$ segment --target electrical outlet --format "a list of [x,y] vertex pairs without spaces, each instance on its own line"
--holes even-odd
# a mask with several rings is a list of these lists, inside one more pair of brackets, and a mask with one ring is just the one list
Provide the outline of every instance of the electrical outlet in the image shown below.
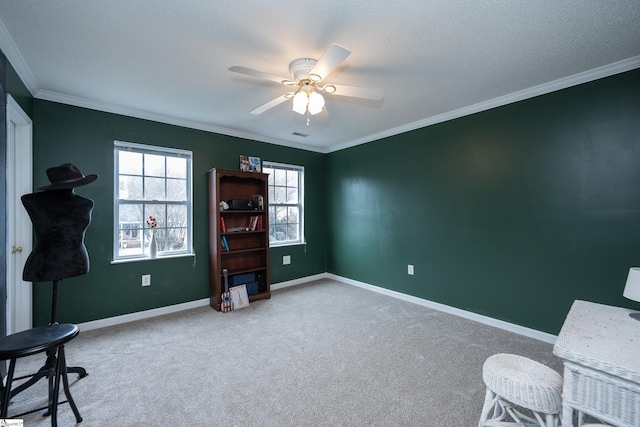
[[149,274],[145,274],[147,275],[142,275],[142,285],[143,287],[152,285],[151,284],[151,275]]
[[289,255],[285,255],[287,256],[283,256],[283,265],[287,265],[291,264],[291,256]]
[[407,270],[409,275],[414,275],[414,265],[409,264],[408,266],[408,270]]

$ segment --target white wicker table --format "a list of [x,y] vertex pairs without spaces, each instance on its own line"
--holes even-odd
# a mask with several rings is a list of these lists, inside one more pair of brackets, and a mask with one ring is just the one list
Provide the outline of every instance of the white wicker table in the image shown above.
[[564,369],[562,427],[574,427],[574,410],[591,415],[603,421],[619,427],[640,427],[640,322],[628,316],[633,310],[576,300],[570,310],[555,344],[553,352],[563,359]]

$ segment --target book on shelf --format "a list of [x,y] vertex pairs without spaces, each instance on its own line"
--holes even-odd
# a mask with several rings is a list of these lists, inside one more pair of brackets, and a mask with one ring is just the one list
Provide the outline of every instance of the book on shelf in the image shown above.
[[257,225],[258,221],[258,216],[251,216],[247,218],[247,227],[248,231],[252,231],[256,230]]
[[221,232],[223,233],[227,233],[227,231],[224,218],[222,216],[220,219],[220,224]]
[[256,230],[264,230],[263,217],[262,215],[259,215],[257,221]]
[[222,236],[221,241],[222,241],[222,245],[225,251],[229,251],[230,249],[227,241],[226,236]]

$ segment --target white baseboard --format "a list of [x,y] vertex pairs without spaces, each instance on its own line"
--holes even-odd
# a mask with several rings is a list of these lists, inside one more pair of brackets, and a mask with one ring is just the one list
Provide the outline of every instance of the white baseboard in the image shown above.
[[149,310],[101,319],[78,324],[80,330],[85,331],[132,322],[133,321],[145,319],[195,308],[209,305],[209,298],[203,299]]
[[497,319],[464,310],[398,292],[335,275],[331,274],[327,274],[328,278],[347,284],[363,288],[375,292],[413,303],[468,319],[481,323],[552,344],[555,343],[557,336]]
[[[270,285],[272,290],[276,290],[303,284],[322,279],[331,279],[412,303],[465,318],[545,342],[554,344],[557,336],[497,319],[449,306],[439,303],[394,291],[332,274],[328,273],[323,273]],[[82,323],[78,325],[81,331],[85,331],[127,323],[133,321],[145,319],[190,309],[209,305],[209,298],[174,305],[118,316]]]
[[329,273],[322,273],[318,274],[288,281],[284,282],[280,282],[276,284],[271,284],[271,290],[276,290],[288,287],[307,283],[313,281],[317,280],[330,278]]
[[[209,298],[199,300],[143,311],[82,323],[78,324],[81,331],[85,331],[122,324],[134,321],[146,319],[190,309],[209,305],[210,301]],[[324,273],[271,285],[271,289],[276,290],[305,283],[329,277],[327,273]]]
[[[115,316],[78,324],[81,331],[89,331],[93,329],[98,329],[136,321],[178,312],[179,311],[188,310],[192,308],[203,307],[209,305],[209,298],[205,298],[200,300],[185,302],[186,303],[172,305],[165,307],[155,308],[151,310],[139,311],[136,313],[124,314],[121,316]],[[271,290],[275,290],[310,282],[321,279],[325,279],[328,277],[327,273],[323,273],[284,282],[282,282],[271,285]]]

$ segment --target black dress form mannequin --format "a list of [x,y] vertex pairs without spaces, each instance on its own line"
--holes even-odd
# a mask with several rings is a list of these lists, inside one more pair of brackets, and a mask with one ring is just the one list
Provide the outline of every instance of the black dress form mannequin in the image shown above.
[[87,251],[84,245],[84,236],[91,219],[91,212],[95,203],[91,200],[75,194],[73,189],[43,191],[22,196],[22,202],[32,221],[36,236],[37,242],[34,249],[27,259],[23,272],[23,280],[37,282],[57,280],[86,274],[89,270],[89,259]]
[[[52,185],[39,188],[40,192],[23,195],[21,200],[32,221],[36,237],[36,245],[26,262],[23,271],[23,280],[33,282],[53,281],[51,317],[50,325],[56,323],[57,290],[58,282],[63,279],[87,274],[89,270],[89,258],[84,242],[85,231],[90,223],[94,202],[75,193],[73,189],[97,180],[97,175],[86,176],[75,166],[71,163],[48,169],[47,174]],[[47,352],[47,361],[44,367],[28,381],[11,392],[12,397],[45,376],[49,376],[50,389],[52,385],[51,372],[56,363],[55,352]],[[66,371],[78,373],[81,378],[87,375],[86,370],[80,367],[69,367]]]
[[56,323],[56,308],[57,284],[59,280],[86,274],[89,270],[89,258],[84,242],[84,236],[91,219],[91,212],[94,205],[93,201],[78,195],[71,189],[49,190],[23,195],[21,200],[32,221],[36,237],[36,245],[26,262],[23,272],[23,280],[33,282],[54,281],[54,297],[52,301],[51,324]]

